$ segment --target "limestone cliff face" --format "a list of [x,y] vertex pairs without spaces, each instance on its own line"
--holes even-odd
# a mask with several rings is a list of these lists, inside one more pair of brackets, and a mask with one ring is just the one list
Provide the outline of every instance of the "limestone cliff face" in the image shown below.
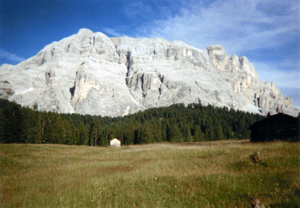
[[221,45],[213,45],[201,51],[180,41],[169,42],[161,38],[149,39],[145,38],[135,39],[127,37],[109,38],[101,33],[95,33],[86,29],[81,29],[78,33],[62,40],[48,45],[35,56],[15,66],[4,64],[0,68],[0,96],[29,107],[37,105],[39,110],[66,113],[75,113],[108,116],[122,116],[153,107],[168,106],[175,103],[201,103],[205,106],[209,104],[221,107],[226,106],[232,108],[250,112],[266,114],[270,111],[274,113],[283,112],[295,115],[300,111],[293,107],[292,100],[283,96],[278,88],[271,82],[265,82],[260,81],[257,73],[253,66],[246,57],[239,58],[235,55],[228,56]]

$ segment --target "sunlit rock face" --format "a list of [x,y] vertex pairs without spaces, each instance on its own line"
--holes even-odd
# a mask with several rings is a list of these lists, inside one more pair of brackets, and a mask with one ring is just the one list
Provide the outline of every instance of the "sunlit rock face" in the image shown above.
[[150,108],[168,106],[177,103],[201,103],[205,106],[209,104],[220,107],[224,106],[249,112],[266,114],[270,111],[271,113],[284,112],[288,114],[297,115],[299,110],[294,108],[291,98],[284,97],[276,86],[271,82],[264,82],[260,81],[257,73],[253,66],[246,57],[239,58],[235,55],[228,56],[221,45],[213,45],[203,50],[198,49],[179,41],[169,42],[161,38],[149,39],[145,38],[135,39],[127,37],[109,38],[101,33],[95,33],[86,29],[81,29],[78,33],[62,40],[48,45],[35,56],[15,66],[5,64],[0,67],[0,96],[32,108],[37,105],[38,109],[42,111],[50,111],[64,113],[74,113],[107,116],[122,116]]

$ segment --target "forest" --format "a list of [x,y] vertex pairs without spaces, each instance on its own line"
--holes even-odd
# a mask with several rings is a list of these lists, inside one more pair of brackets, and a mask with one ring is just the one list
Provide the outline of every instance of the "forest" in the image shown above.
[[21,106],[13,102],[4,99],[0,99],[0,139],[1,143],[19,143],[52,144],[84,145],[97,146],[108,146],[111,139],[117,137],[122,143],[122,145],[154,143],[159,142],[188,142],[209,141],[233,139],[250,139],[249,125],[266,117],[259,115],[232,109],[215,107],[210,105],[206,106],[199,104],[190,104],[186,107],[182,104],[177,104],[167,107],[154,108],[123,117],[107,117],[73,114],[62,114],[51,112],[42,112]]

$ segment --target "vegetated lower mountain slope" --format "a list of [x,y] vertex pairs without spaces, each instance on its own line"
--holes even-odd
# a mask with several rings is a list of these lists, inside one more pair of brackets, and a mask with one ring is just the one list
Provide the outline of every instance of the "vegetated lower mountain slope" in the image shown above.
[[49,111],[63,113],[72,113],[108,116],[123,116],[150,108],[168,106],[178,103],[184,103],[186,106],[191,103],[209,104],[220,107],[226,107],[249,112],[266,114],[270,111],[274,113],[283,111],[296,116],[300,110],[294,108],[291,98],[283,96],[278,88],[271,82],[263,82],[259,80],[257,72],[245,56],[239,58],[235,55],[228,56],[222,46],[214,45],[201,50],[188,45],[180,41],[169,42],[161,38],[149,39],[145,38],[135,39],[127,37],[109,38],[101,33],[95,33],[86,29],[81,29],[78,33],[60,41],[49,44],[35,56],[15,66],[5,64],[0,67],[0,96],[16,102],[23,106],[34,107],[41,111]]
[[6,100],[0,99],[0,141],[3,143],[33,143],[44,144],[46,143],[88,145],[96,145],[107,146],[109,140],[116,137],[124,144],[139,144],[161,142],[179,142],[208,141],[228,139],[237,139],[250,138],[250,132],[247,128],[255,122],[265,118],[257,114],[252,114],[225,108],[216,108],[210,105],[206,106],[199,104],[190,104],[187,108],[182,104],[175,104],[169,107],[163,107],[150,109],[130,115],[122,117],[107,117],[73,114],[60,114],[52,112],[40,112],[36,110],[32,110]]

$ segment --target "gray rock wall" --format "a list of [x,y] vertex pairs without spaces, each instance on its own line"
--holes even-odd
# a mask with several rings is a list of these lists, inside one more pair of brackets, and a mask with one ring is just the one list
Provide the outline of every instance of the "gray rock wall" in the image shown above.
[[282,112],[297,116],[299,110],[294,108],[291,98],[284,97],[276,86],[271,82],[265,82],[260,81],[257,73],[253,66],[246,57],[239,58],[235,55],[228,56],[221,45],[213,45],[203,50],[199,50],[180,41],[169,42],[161,38],[149,39],[145,38],[135,39],[127,37],[109,38],[101,33],[95,33],[86,29],[81,29],[78,33],[60,41],[49,44],[35,56],[14,66],[5,64],[0,67],[0,96],[32,108],[36,104],[41,111],[51,111],[63,113],[74,113],[107,116],[122,116],[149,108],[167,106],[177,103],[201,103],[205,105],[211,104],[220,107],[224,106],[249,112],[266,114],[270,111],[271,113]]

